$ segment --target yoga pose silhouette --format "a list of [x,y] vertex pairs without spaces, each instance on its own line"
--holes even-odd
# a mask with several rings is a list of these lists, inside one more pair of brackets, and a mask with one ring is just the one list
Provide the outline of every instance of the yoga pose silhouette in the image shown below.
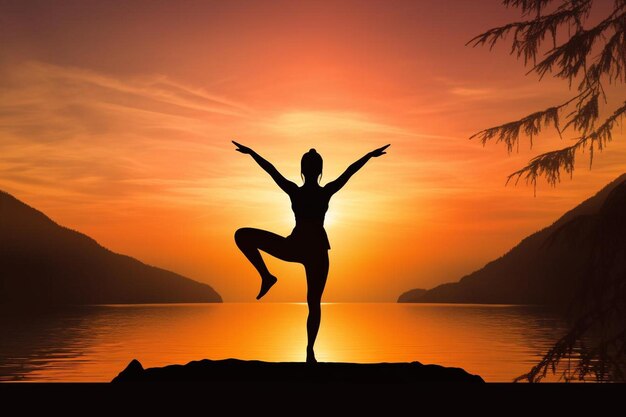
[[330,245],[323,225],[330,198],[346,184],[349,179],[373,157],[384,156],[387,145],[370,152],[352,164],[335,180],[322,187],[319,183],[322,174],[323,162],[322,157],[313,149],[304,154],[301,161],[301,174],[305,183],[300,187],[283,177],[274,166],[251,149],[233,141],[239,152],[250,155],[272,178],[283,191],[289,195],[296,222],[295,228],[287,238],[268,231],[252,228],[241,228],[236,231],[235,240],[238,247],[257,270],[262,280],[257,300],[264,296],[278,280],[270,273],[259,251],[263,251],[284,261],[300,263],[305,267],[307,283],[307,301],[308,307],[307,332],[308,340],[306,362],[315,363],[314,345],[320,325],[321,315],[321,300],[327,278],[329,266],[328,252]]

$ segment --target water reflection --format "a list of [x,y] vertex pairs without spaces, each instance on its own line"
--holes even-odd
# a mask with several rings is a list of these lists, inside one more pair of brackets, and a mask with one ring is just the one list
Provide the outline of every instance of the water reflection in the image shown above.
[[[231,357],[272,361],[304,361],[306,306],[302,304],[276,304],[270,303],[242,304],[223,304],[139,305],[129,306],[89,306],[27,314],[4,310],[0,312],[0,380],[51,381],[109,381],[135,357],[147,367],[186,362],[203,358],[220,359]],[[317,344],[318,360],[323,361],[378,362],[415,361],[462,367],[470,372],[479,374],[488,381],[508,381],[529,369],[566,328],[556,315],[538,307],[524,306],[367,304],[326,304],[323,308],[322,326]]]

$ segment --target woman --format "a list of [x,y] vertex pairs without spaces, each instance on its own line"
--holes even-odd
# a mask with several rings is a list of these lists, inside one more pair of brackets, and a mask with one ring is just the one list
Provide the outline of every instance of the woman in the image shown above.
[[322,174],[323,162],[322,157],[313,149],[303,155],[301,162],[301,174],[305,183],[300,187],[283,177],[274,166],[251,149],[233,141],[239,152],[250,155],[273,179],[281,189],[289,195],[295,216],[296,224],[291,234],[286,238],[268,231],[251,228],[242,228],[236,231],[235,240],[239,248],[260,274],[262,281],[257,299],[263,297],[278,280],[270,273],[259,251],[263,251],[284,261],[302,263],[305,267],[307,283],[307,301],[309,312],[307,323],[307,334],[308,338],[306,363],[315,363],[314,346],[321,319],[321,300],[327,277],[329,266],[328,252],[330,245],[323,225],[330,198],[345,185],[350,178],[373,157],[384,156],[387,145],[370,152],[347,168],[345,172],[336,179],[322,187],[318,184]]

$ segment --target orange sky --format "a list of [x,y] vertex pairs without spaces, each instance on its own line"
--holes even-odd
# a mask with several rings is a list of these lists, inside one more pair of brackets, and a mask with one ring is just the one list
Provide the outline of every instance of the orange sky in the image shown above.
[[[545,226],[626,170],[626,144],[620,131],[606,152],[597,156],[592,172],[584,155],[572,181],[566,179],[555,191],[540,183],[536,199],[530,186],[504,187],[506,176],[539,152],[567,144],[550,133],[510,157],[502,146],[483,147],[467,138],[477,130],[505,122],[563,100],[568,94],[567,85],[549,80],[539,84],[508,52],[508,45],[492,50],[465,48],[464,43],[485,28],[505,23],[518,15],[495,1],[307,1],[263,2],[241,1],[131,1],[122,3],[77,1],[2,1],[0,39],[0,187],[46,213],[57,222],[90,235],[106,247],[213,285],[227,301],[252,301],[258,290],[258,277],[236,248],[232,236],[237,227],[253,226],[288,235],[294,223],[288,199],[250,158],[235,152],[230,140],[234,138],[271,160],[289,179],[298,180],[300,155],[314,146],[326,160],[322,183],[333,180],[346,166],[375,147],[392,142],[388,155],[371,161],[331,202],[326,224],[331,243],[331,269],[324,301],[392,301],[405,290],[457,279],[505,252],[527,234]],[[302,266],[269,261],[280,281],[264,299],[268,301],[302,301],[306,292]],[[623,100],[625,89],[609,91]]]

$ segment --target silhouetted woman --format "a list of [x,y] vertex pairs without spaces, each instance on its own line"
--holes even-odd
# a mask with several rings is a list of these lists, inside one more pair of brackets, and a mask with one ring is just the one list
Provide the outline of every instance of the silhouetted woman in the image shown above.
[[300,187],[283,177],[274,166],[251,149],[233,141],[239,152],[250,155],[273,179],[282,190],[289,195],[296,222],[295,228],[287,238],[268,231],[252,228],[241,228],[236,231],[235,240],[239,248],[260,274],[262,281],[257,299],[263,297],[276,282],[277,278],[270,273],[259,251],[263,251],[284,261],[302,263],[305,267],[307,283],[307,301],[309,312],[307,323],[308,342],[307,347],[307,362],[312,363],[316,362],[313,348],[317,335],[321,318],[321,300],[327,277],[329,266],[328,252],[330,245],[323,225],[330,198],[346,184],[349,179],[373,157],[378,157],[386,153],[385,149],[391,145],[386,145],[371,152],[352,164],[335,180],[322,187],[318,184],[322,174],[323,162],[322,157],[313,149],[303,155],[301,162],[301,173],[305,183]]

